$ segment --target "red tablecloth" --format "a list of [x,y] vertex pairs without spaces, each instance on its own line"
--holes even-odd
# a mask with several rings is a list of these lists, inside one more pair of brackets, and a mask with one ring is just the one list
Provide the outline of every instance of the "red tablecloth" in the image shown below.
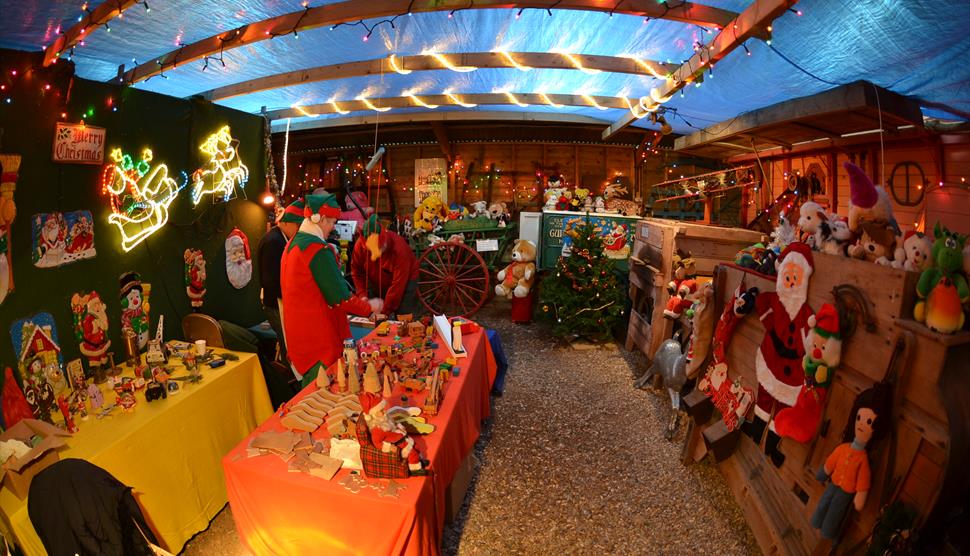
[[[248,437],[223,458],[228,496],[237,531],[245,545],[256,555],[343,554],[434,554],[439,552],[445,512],[445,492],[460,465],[478,438],[481,423],[489,414],[489,394],[496,371],[496,364],[484,330],[463,336],[468,357],[458,360],[460,375],[447,381],[438,415],[428,418],[437,428],[431,435],[415,438],[417,448],[430,463],[431,475],[398,480],[406,486],[398,498],[379,497],[378,490],[366,488],[354,494],[338,483],[350,471],[342,470],[330,481],[297,472],[288,472],[286,463],[274,455],[246,458]],[[253,432],[284,431],[277,413]],[[436,362],[448,356],[447,348],[440,346],[436,354]],[[311,384],[294,398],[294,402],[317,388]],[[424,394],[409,399],[410,405],[422,405]],[[399,402],[401,392],[398,386],[391,404]],[[323,428],[314,433],[314,437],[327,437]],[[366,340],[378,339],[371,334]]]

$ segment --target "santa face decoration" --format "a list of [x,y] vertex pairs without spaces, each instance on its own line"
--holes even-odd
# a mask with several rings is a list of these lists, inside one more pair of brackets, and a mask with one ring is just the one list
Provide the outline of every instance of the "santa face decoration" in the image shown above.
[[242,289],[250,282],[252,274],[252,259],[247,236],[240,229],[236,228],[230,232],[225,242],[226,256],[226,268],[228,280],[235,289]]

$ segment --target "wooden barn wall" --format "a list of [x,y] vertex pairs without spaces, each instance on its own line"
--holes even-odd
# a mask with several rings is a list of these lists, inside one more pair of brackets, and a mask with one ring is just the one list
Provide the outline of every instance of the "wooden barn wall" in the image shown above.
[[[949,142],[944,135],[939,142],[925,141],[916,144],[909,142],[900,144],[886,143],[884,163],[879,164],[879,148],[857,148],[844,152],[821,152],[762,160],[767,185],[760,203],[770,202],[783,191],[788,176],[792,173],[806,175],[813,169],[819,176],[824,192],[818,200],[824,204],[831,203],[842,216],[847,214],[850,195],[848,177],[842,163],[852,160],[866,171],[876,183],[887,184],[897,221],[903,229],[931,230],[937,221],[961,233],[970,233],[970,192],[967,187],[970,176],[970,143],[965,140]],[[910,189],[911,202],[906,203],[903,187],[904,163],[917,164],[926,182],[920,187]],[[909,166],[914,175],[919,175],[913,166]],[[938,187],[942,175],[944,184],[942,188]],[[898,164],[897,175],[891,175]],[[833,183],[833,162],[835,169],[835,180]]]
[[[528,143],[468,143],[452,143],[454,160],[458,162],[457,171],[449,171],[449,202],[457,202],[467,205],[479,200],[507,202],[512,210],[540,206],[544,182],[549,174],[559,173],[570,188],[579,185],[588,189],[595,195],[601,193],[606,183],[619,176],[627,182],[630,192],[634,192],[634,165],[635,149],[630,146],[587,145]],[[389,210],[386,191],[393,192],[398,214],[407,215],[414,210],[414,160],[426,158],[445,158],[441,147],[436,144],[390,146],[378,167],[371,174],[369,180],[371,191],[381,188],[380,195],[371,194],[380,200],[378,209],[384,212]],[[355,155],[330,153],[326,154],[292,154],[289,160],[290,168],[297,170],[288,173],[287,190],[292,192],[323,187],[331,191],[339,189],[338,174],[348,167],[351,173],[345,175],[351,182],[367,184],[368,180],[362,168],[368,159]],[[652,161],[645,166],[652,169],[646,179],[659,181],[664,169]],[[488,190],[488,173],[494,163],[491,195]]]

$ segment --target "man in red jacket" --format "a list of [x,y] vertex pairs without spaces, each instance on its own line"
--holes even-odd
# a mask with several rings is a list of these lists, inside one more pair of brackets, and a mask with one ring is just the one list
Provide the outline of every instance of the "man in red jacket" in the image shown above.
[[303,376],[303,384],[307,385],[314,380],[319,372],[325,372],[341,356],[344,340],[352,337],[347,319],[348,313],[365,317],[381,311],[380,301],[353,296],[339,268],[337,251],[326,240],[336,223],[340,208],[333,194],[306,196],[303,221],[298,231],[287,244],[281,263],[282,317],[287,341],[288,356],[295,370]]
[[421,312],[421,306],[417,296],[418,262],[407,241],[396,233],[383,229],[375,215],[371,215],[362,227],[362,231],[355,244],[352,256],[351,272],[357,295],[361,297],[377,297],[383,299],[383,312],[387,314],[416,314]]

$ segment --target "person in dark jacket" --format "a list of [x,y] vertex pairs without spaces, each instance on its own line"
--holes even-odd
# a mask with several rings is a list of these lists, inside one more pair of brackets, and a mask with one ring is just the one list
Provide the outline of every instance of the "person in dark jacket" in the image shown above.
[[258,247],[258,260],[262,293],[262,305],[268,321],[277,336],[283,361],[286,361],[286,350],[278,304],[278,300],[282,298],[280,282],[280,272],[281,260],[287,243],[295,234],[303,220],[304,203],[301,199],[290,204],[277,220],[277,225],[268,231],[260,241]]

